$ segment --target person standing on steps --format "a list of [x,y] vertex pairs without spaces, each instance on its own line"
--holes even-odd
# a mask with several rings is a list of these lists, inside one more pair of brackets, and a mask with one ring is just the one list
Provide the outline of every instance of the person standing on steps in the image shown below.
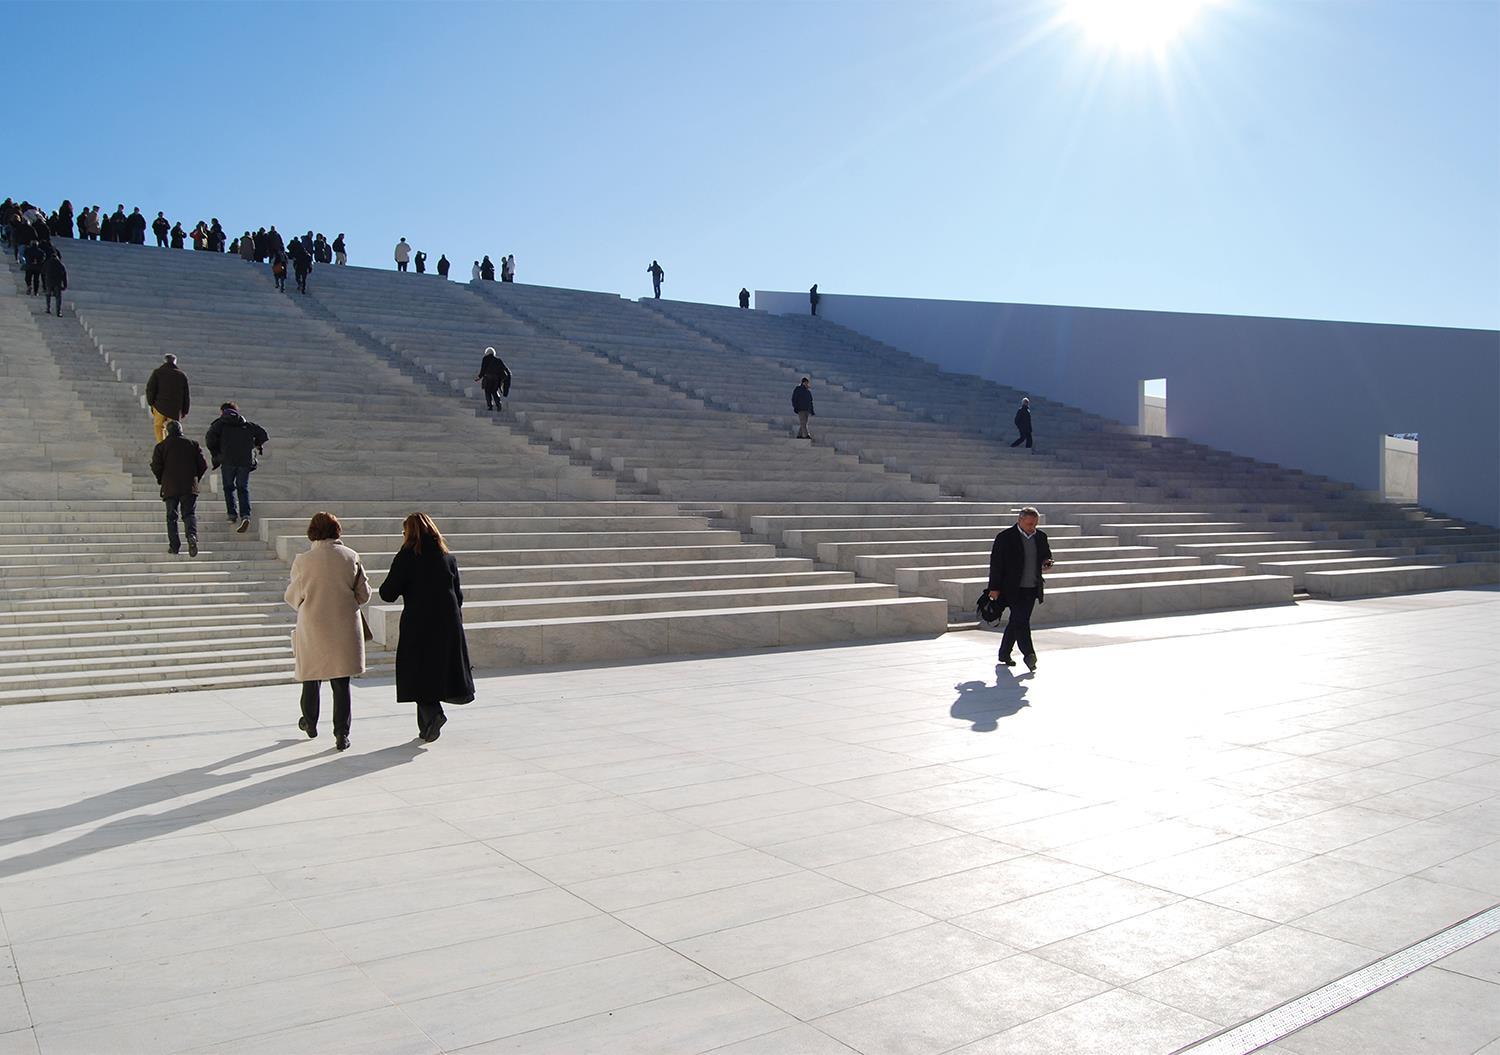
[[200,480],[209,467],[199,444],[183,436],[181,422],[173,420],[166,423],[166,436],[154,448],[150,468],[160,487],[160,494],[165,504],[169,552],[173,555],[180,553],[181,543],[178,527],[178,516],[180,511],[185,529],[190,557],[196,557],[199,553],[196,508]]
[[67,287],[67,273],[60,252],[52,246],[42,267],[41,279],[45,292],[45,311],[50,315],[55,298],[57,316],[62,318],[62,293]]
[[505,258],[503,272],[503,281],[507,282],[514,283],[516,272],[516,266],[514,254],[510,254]]
[[1023,397],[1020,407],[1015,415],[1014,422],[1018,432],[1018,438],[1008,446],[1014,448],[1023,445],[1034,452],[1031,414],[1029,406],[1029,398]]
[[436,267],[438,277],[445,280],[449,277],[450,263],[445,255],[441,255]]
[[27,293],[33,296],[42,293],[42,271],[47,258],[46,246],[41,242],[33,241],[25,244],[20,254]]
[[307,292],[307,278],[313,266],[313,262],[310,250],[305,242],[299,239],[293,239],[289,252],[291,257],[295,276],[297,289],[305,296]]
[[654,299],[660,299],[661,293],[661,285],[664,278],[664,271],[658,262],[654,258],[647,270],[652,279],[654,295]]
[[145,233],[147,229],[147,221],[137,206],[132,211],[125,223],[129,243],[137,245],[145,245]]
[[394,256],[396,267],[399,272],[407,272],[411,252],[411,248],[403,236],[398,242],[394,250]]
[[502,411],[502,395],[508,397],[511,378],[510,372],[493,347],[487,347],[484,353],[479,370],[474,379],[482,384],[486,402],[486,410]]
[[257,458],[269,440],[267,432],[260,426],[242,417],[234,401],[221,404],[221,414],[207,430],[205,444],[212,459],[212,467],[221,469],[221,481],[229,520],[240,534],[248,531],[251,519],[251,505],[249,491],[250,474],[257,468]]
[[334,255],[334,261],[336,266],[345,266],[347,262],[347,254],[346,250],[345,237],[343,233],[340,232],[332,244],[332,248]]
[[276,288],[280,291],[285,292],[285,283],[288,266],[288,258],[285,249],[275,249],[271,257],[271,269]]
[[815,415],[809,377],[804,376],[792,394],[792,407],[797,416],[799,423],[799,430],[796,438],[812,440],[813,438],[808,430],[808,421],[810,417]]
[[471,270],[471,282],[477,282],[481,280],[481,269],[479,261],[475,260]]
[[175,249],[183,249],[185,241],[187,236],[181,225],[180,220],[172,226],[170,233],[170,248]]
[[751,296],[747,288],[742,288],[738,295],[739,301],[739,307],[742,309],[749,309]]
[[166,354],[163,363],[153,371],[146,383],[145,396],[152,413],[156,442],[160,443],[165,438],[167,422],[184,420],[189,412],[190,398],[189,384],[185,373],[178,367],[176,355]]
[[365,643],[362,607],[371,596],[367,575],[358,554],[341,542],[341,524],[332,513],[320,511],[312,516],[306,533],[312,547],[295,557],[284,599],[297,613],[297,624],[292,636],[295,678],[302,683],[300,729],[310,738],[317,737],[321,682],[329,681],[333,697],[333,721],[336,750],[343,751],[349,748],[352,719],[351,678],[365,671]]
[[810,314],[816,318],[818,306],[821,300],[821,296],[818,290],[818,286],[816,283],[809,289]]
[[479,265],[479,276],[482,281],[494,281],[495,277],[495,268],[493,263],[487,255],[485,255]]
[[157,217],[152,223],[151,227],[156,239],[157,248],[168,248],[168,234],[172,225],[165,219],[163,211],[159,211]]
[[1046,533],[1038,529],[1040,513],[1029,505],[1019,511],[1016,524],[997,534],[992,547],[987,593],[991,600],[1001,600],[1011,613],[1004,629],[997,662],[1008,667],[1014,667],[1013,647],[1019,644],[1026,666],[1033,672],[1037,671],[1038,661],[1031,634],[1030,621],[1034,605],[1043,602],[1044,583],[1043,572],[1054,565]]
[[423,274],[426,272],[426,265],[427,255],[421,251],[417,251],[414,258],[416,273]]
[[473,701],[475,690],[461,614],[462,598],[458,566],[434,522],[424,512],[415,512],[404,518],[402,543],[378,592],[387,604],[403,599],[396,659],[396,702],[416,702],[419,737],[427,743],[435,741],[447,720],[442,703],[463,704]]
[[241,237],[239,241],[238,254],[243,261],[250,262],[255,261],[255,240],[253,235],[247,230]]

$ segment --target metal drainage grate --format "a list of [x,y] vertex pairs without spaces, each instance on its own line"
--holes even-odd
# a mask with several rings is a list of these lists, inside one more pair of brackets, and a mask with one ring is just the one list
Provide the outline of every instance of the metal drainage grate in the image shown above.
[[1246,1055],[1333,1014],[1469,945],[1500,932],[1500,904],[1404,949],[1355,971],[1303,996],[1294,999],[1243,1023],[1177,1050],[1173,1055]]

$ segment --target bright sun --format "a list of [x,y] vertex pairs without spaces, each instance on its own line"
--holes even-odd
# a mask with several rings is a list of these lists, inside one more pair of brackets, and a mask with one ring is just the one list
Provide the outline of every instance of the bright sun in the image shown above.
[[1209,0],[1064,0],[1063,11],[1065,18],[1079,27],[1099,44],[1124,50],[1143,50],[1163,48],[1188,25]]

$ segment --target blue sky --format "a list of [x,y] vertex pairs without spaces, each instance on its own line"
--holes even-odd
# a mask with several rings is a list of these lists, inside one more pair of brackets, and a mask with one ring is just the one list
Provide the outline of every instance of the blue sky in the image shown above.
[[650,259],[663,262],[668,296],[730,303],[741,287],[996,300],[1500,327],[1500,4],[1492,0],[1217,0],[1160,52],[1112,49],[1059,15],[1059,1],[552,3],[55,3],[6,5],[11,18],[46,43],[46,75],[21,109],[4,192],[47,202],[127,203],[187,221],[218,215],[234,232],[259,224],[348,235],[352,263],[386,266],[399,235],[466,272],[478,255],[515,253],[521,281],[648,294]]

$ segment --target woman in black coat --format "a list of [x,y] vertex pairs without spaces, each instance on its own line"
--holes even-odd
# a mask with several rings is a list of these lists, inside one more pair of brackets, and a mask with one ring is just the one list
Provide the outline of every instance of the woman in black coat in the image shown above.
[[404,599],[396,658],[397,702],[416,702],[419,737],[426,742],[435,742],[446,719],[442,703],[464,704],[474,700],[475,690],[461,615],[462,597],[457,563],[429,515],[419,512],[408,515],[403,524],[403,541],[378,592],[386,603]]

